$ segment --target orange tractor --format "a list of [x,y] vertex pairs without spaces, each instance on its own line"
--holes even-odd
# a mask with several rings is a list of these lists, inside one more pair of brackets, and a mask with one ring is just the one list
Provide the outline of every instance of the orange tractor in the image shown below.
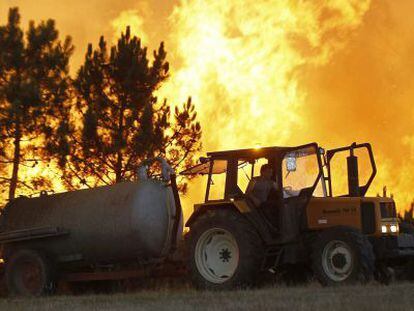
[[[399,225],[393,198],[365,196],[376,174],[376,166],[370,144],[358,144],[326,151],[314,143],[295,147],[272,147],[212,152],[197,165],[181,174],[188,175],[207,175],[207,185],[204,202],[194,206],[194,211],[186,224],[190,228],[188,242],[192,280],[199,289],[226,289],[255,284],[264,271],[277,272],[289,267],[307,267],[323,286],[368,281],[373,277],[386,284],[393,276],[391,268],[408,261],[414,254],[414,235],[399,232]],[[275,185],[269,192],[265,208],[253,202],[246,191],[257,178],[260,165],[266,164],[273,169],[271,179]],[[338,180],[347,182],[346,193],[339,194],[333,177],[334,173],[343,175]],[[358,165],[359,157],[365,168]],[[361,175],[365,175],[365,181],[360,182]]]

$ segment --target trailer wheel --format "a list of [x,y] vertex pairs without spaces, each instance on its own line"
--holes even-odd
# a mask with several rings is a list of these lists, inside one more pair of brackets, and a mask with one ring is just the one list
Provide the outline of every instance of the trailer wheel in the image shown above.
[[43,254],[35,250],[23,249],[17,251],[9,257],[6,263],[5,279],[10,294],[16,296],[39,296],[54,293],[56,286],[53,270],[53,267],[50,260]]
[[190,256],[190,265],[193,283],[197,289],[204,289],[217,290],[239,288],[254,285],[255,281],[259,274],[261,264],[263,260],[263,247],[262,242],[258,234],[251,224],[240,214],[232,210],[217,209],[208,211],[197,219],[191,226],[189,238]]
[[375,267],[375,258],[371,243],[368,241],[367,237],[362,234],[356,229],[348,227],[335,227],[322,232],[312,246],[312,268],[316,277],[323,286],[331,286],[361,282],[363,283],[368,282],[372,278]]

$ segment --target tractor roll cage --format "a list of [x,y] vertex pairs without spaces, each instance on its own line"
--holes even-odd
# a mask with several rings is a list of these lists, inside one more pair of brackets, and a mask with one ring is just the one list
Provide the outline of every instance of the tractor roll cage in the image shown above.
[[[328,182],[328,189],[329,191],[328,196],[333,196],[332,190],[331,167],[331,161],[336,154],[345,151],[349,151],[349,156],[347,157],[348,173],[348,190],[349,192],[347,196],[359,196],[363,197],[367,192],[377,172],[376,165],[371,145],[367,143],[356,144],[355,142],[349,146],[347,146],[329,150],[326,153],[324,157],[324,164],[327,168],[327,176],[324,180]],[[359,184],[358,167],[358,163],[354,154],[356,149],[362,149],[364,148],[367,150],[372,170],[372,172],[365,185],[361,186]]]
[[[205,202],[209,201],[208,199],[212,177],[213,174],[219,174],[226,173],[225,190],[225,199],[228,199],[230,195],[239,192],[237,184],[237,169],[247,163],[251,163],[253,168],[255,160],[262,158],[266,158],[271,166],[282,161],[285,155],[292,153],[298,150],[309,148],[317,151],[317,156],[319,169],[319,173],[313,188],[313,191],[320,179],[322,183],[325,195],[331,197],[333,196],[332,188],[331,161],[336,154],[340,152],[349,151],[350,154],[347,159],[348,165],[348,180],[349,192],[347,196],[365,196],[375,176],[377,171],[371,145],[367,143],[358,144],[354,143],[349,146],[342,147],[325,151],[321,148],[319,148],[317,142],[291,147],[282,147],[278,146],[221,151],[211,152],[207,153],[207,157],[200,157],[200,163],[180,173],[182,175],[208,175],[207,187],[205,197]],[[358,177],[358,164],[354,153],[355,149],[364,148],[367,150],[372,169],[372,173],[365,185],[360,187]],[[279,167],[274,167],[274,175],[280,175]],[[327,167],[327,177],[324,173],[323,167]],[[217,165],[221,159],[224,163]],[[242,161],[241,165],[238,161]]]

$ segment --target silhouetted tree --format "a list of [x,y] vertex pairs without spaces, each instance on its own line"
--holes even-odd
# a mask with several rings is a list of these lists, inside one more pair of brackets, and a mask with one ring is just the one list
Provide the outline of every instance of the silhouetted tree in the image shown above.
[[[7,186],[9,199],[14,198],[18,187],[25,186],[33,189],[42,184],[40,178],[35,178],[31,185],[25,180],[19,179],[19,169],[21,165],[34,165],[45,155],[51,155],[54,147],[67,148],[64,141],[57,141],[62,135],[56,135],[60,131],[68,131],[68,116],[69,109],[67,101],[69,94],[68,88],[70,83],[68,72],[68,62],[73,50],[70,37],[61,42],[53,20],[48,20],[37,25],[31,20],[25,38],[20,23],[20,16],[18,8],[10,8],[7,25],[0,26],[0,148],[1,179],[3,186]],[[44,144],[45,140],[53,143]]]
[[154,51],[152,63],[147,56],[147,48],[142,47],[140,39],[131,36],[129,26],[117,43],[108,50],[106,41],[101,36],[98,47],[94,50],[89,44],[84,63],[81,67],[74,82],[76,105],[75,117],[78,121],[77,132],[70,135],[70,146],[69,153],[61,152],[61,167],[65,184],[70,189],[84,186],[93,187],[99,185],[106,185],[135,178],[137,166],[142,160],[163,154],[175,167],[185,168],[193,164],[194,153],[200,150],[201,127],[196,120],[196,113],[190,98],[180,109],[176,107],[172,115],[166,100],[160,103],[154,94],[164,81],[168,78],[169,68],[163,43]]
[[398,218],[399,216],[400,220],[406,223],[414,224],[414,202],[412,202],[409,209],[408,210],[404,210],[404,214],[400,213],[398,213]]

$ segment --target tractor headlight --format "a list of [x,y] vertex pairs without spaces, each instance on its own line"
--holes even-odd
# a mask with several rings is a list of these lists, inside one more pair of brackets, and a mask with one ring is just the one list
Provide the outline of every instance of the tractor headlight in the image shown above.
[[393,234],[394,233],[398,232],[398,225],[392,225],[390,226],[390,230]]
[[387,223],[382,225],[381,226],[381,231],[383,234],[392,233],[398,233],[399,231],[399,227],[398,223]]

